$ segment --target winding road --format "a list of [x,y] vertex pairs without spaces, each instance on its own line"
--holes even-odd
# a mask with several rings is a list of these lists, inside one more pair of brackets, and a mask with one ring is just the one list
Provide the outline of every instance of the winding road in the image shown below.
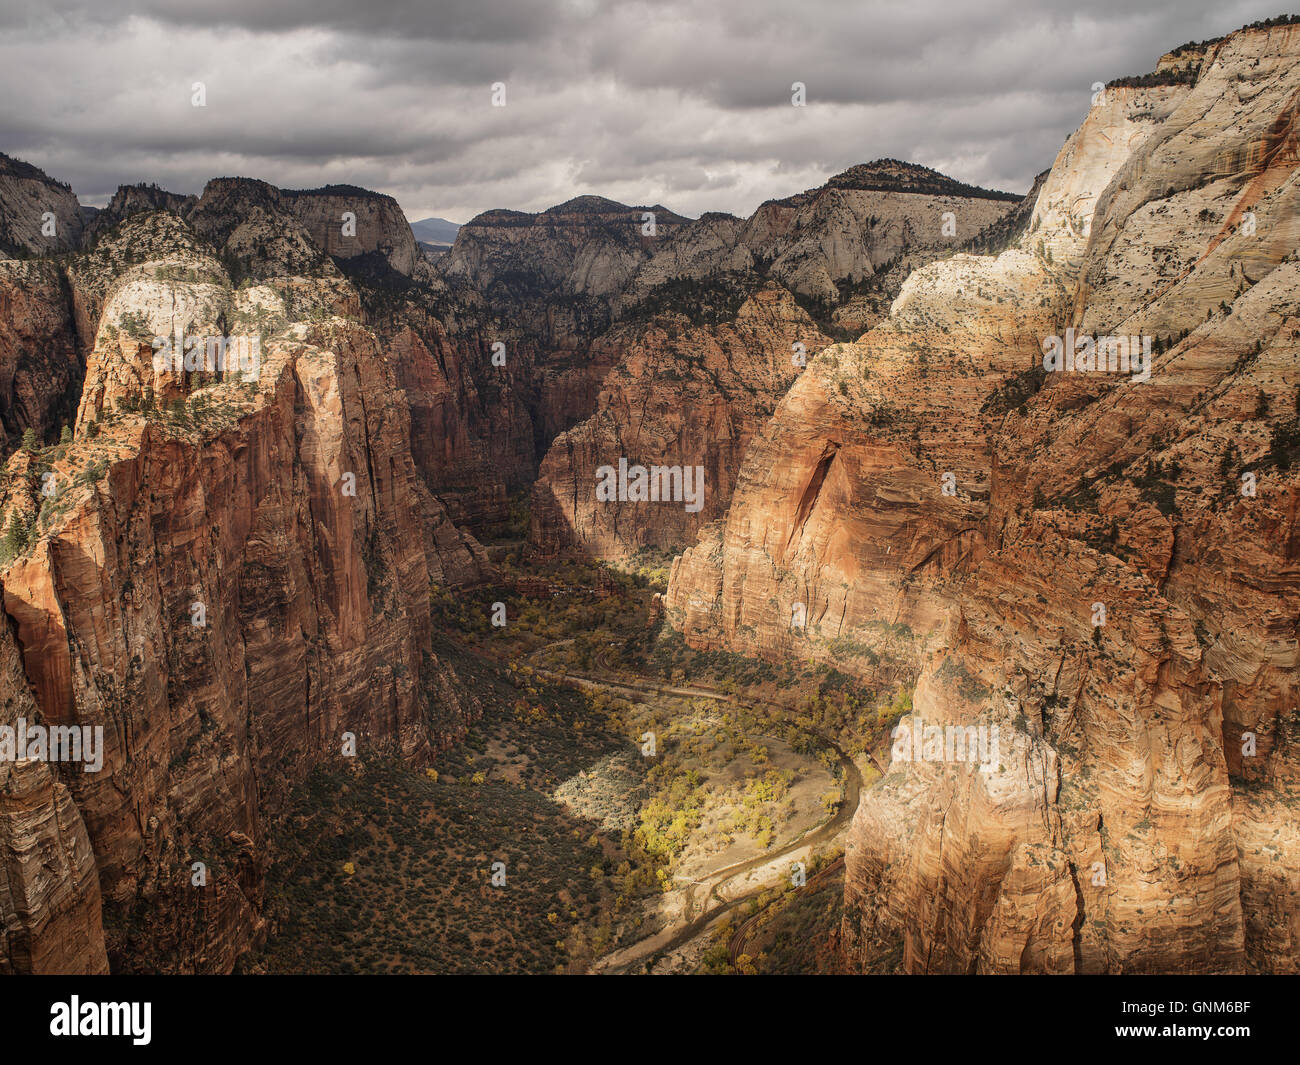
[[[831,841],[849,825],[859,803],[864,780],[855,763],[830,737],[815,731],[816,739],[835,752],[844,774],[844,791],[836,810],[828,819],[778,848],[713,871],[686,888],[685,923],[664,929],[595,961],[592,973],[625,974],[647,959],[671,953],[689,944],[727,914],[762,894],[784,879],[784,873],[732,898],[722,898],[721,889],[735,878],[778,861],[781,857]],[[751,696],[738,697],[709,686],[671,686],[636,680],[611,679],[616,670],[608,648],[600,648],[592,657],[611,677],[528,665],[535,675],[553,682],[563,682],[590,689],[604,689],[649,695],[705,699],[719,702],[761,704],[789,712],[793,708],[774,701]],[[748,918],[731,936],[728,953],[733,965],[743,951],[744,943],[764,911]],[[804,887],[819,885],[843,865],[842,856],[812,877]],[[529,660],[575,641],[567,638],[527,654]],[[472,655],[499,664],[503,661],[476,648],[464,647]],[[705,885],[704,910],[696,915],[696,894]],[[885,771],[869,748],[865,753],[875,769],[883,776]]]
[[[850,822],[858,806],[863,785],[862,776],[854,762],[833,740],[821,733],[814,733],[818,740],[835,752],[844,774],[844,792],[833,816],[778,848],[711,872],[706,878],[686,887],[685,924],[661,931],[597,960],[592,971],[613,974],[626,973],[649,957],[671,953],[705,933],[711,924],[774,886],[771,880],[736,897],[724,899],[720,893],[725,884],[744,874],[772,864],[784,856],[807,848],[812,849],[835,838]],[[705,686],[666,686],[647,682],[608,679],[590,674],[531,667],[537,675],[553,681],[563,681],[591,688],[611,689],[682,698],[697,698],[738,704],[739,697]],[[749,918],[733,935],[728,949],[733,965],[761,913]],[[842,857],[813,876],[808,885],[818,884],[843,865]],[[703,911],[696,914],[696,893],[700,886],[708,886]],[[598,664],[614,674],[604,648],[594,656]],[[747,703],[757,702],[789,711],[788,707],[770,700],[745,697]],[[866,754],[882,776],[885,771],[869,750]],[[532,658],[561,644],[556,644],[528,656]]]
[[[733,968],[738,968],[739,959],[744,952],[748,937],[755,931],[758,923],[765,915],[768,910],[762,909],[745,920],[734,932],[729,941],[728,950],[729,961]],[[804,886],[804,890],[816,890],[824,881],[843,870],[844,858],[841,854],[834,861],[817,872]]]
[[[671,953],[703,934],[714,922],[774,886],[772,880],[733,898],[724,899],[720,893],[724,885],[742,874],[770,865],[784,856],[807,848],[812,849],[835,838],[850,822],[859,802],[862,785],[861,774],[851,759],[827,737],[819,737],[836,752],[844,772],[844,793],[836,811],[828,820],[781,846],[749,859],[713,871],[705,880],[692,884],[687,890],[686,923],[665,938],[665,930],[599,960],[593,971],[612,973],[624,973],[648,956]],[[694,916],[696,889],[708,884],[704,911]]]

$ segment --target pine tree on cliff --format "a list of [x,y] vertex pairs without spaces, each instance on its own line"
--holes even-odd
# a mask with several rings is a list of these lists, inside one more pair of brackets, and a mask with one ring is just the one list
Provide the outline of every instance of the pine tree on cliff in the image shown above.
[[0,557],[7,561],[16,557],[25,551],[30,537],[30,527],[27,522],[23,521],[18,514],[13,513],[3,536],[0,540]]

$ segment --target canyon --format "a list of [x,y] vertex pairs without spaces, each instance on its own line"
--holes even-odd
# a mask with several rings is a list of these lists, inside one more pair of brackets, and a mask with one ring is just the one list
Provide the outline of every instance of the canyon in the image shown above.
[[[1161,57],[1153,73],[1108,84],[1027,197],[971,187],[917,164],[877,159],[739,218],[579,196],[540,213],[490,210],[460,227],[449,250],[426,254],[393,198],[345,184],[290,191],[250,178],[213,178],[198,196],[125,185],[97,212],[29,163],[0,157],[0,721],[103,727],[105,768],[0,761],[0,973],[229,973],[276,933],[266,905],[274,837],[303,781],[360,750],[434,772],[486,713],[476,663],[445,642],[449,606],[520,586],[519,564],[574,559],[620,572],[662,562],[669,574],[651,621],[698,653],[821,669],[865,690],[906,694],[902,724],[997,731],[996,764],[901,758],[862,790],[845,839],[842,912],[827,952],[848,973],[1293,973],[1300,964],[1300,691],[1300,25],[1250,27]],[[1150,375],[1043,369],[1047,339],[1128,335],[1152,341]],[[600,471],[619,465],[702,470],[701,505],[599,496]],[[156,360],[161,337],[257,341],[253,372]]]
[[[1193,67],[1197,77],[1108,86],[1045,179],[1027,232],[999,256],[959,256],[913,272],[885,320],[854,343],[826,348],[792,386],[748,453],[729,512],[673,565],[667,616],[693,643],[760,654],[812,656],[860,677],[892,675],[914,684],[913,712],[928,724],[1000,726],[1003,754],[996,774],[919,760],[896,765],[863,799],[847,841],[843,947],[848,967],[867,969],[894,942],[907,972],[1218,972],[1295,970],[1298,871],[1294,832],[1299,483],[1292,463],[1300,392],[1296,320],[1298,27],[1250,29],[1162,62],[1161,69]],[[1082,332],[1159,337],[1149,382],[1103,373],[1043,373],[1043,340],[1074,324]],[[805,604],[807,627],[791,627],[791,604]]]

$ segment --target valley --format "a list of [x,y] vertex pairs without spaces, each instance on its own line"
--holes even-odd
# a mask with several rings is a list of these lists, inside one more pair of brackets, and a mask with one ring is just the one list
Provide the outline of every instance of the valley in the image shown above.
[[[240,964],[242,971],[382,972],[463,971],[668,972],[735,971],[734,964],[705,957],[719,928],[746,905],[777,911],[793,892],[792,863],[802,861],[809,881],[833,864],[864,780],[879,774],[868,751],[849,758],[821,730],[844,728],[851,705],[832,696],[835,680],[820,670],[763,678],[743,661],[698,667],[680,647],[676,661],[655,650],[660,634],[646,626],[654,590],[635,576],[615,574],[619,594],[599,601],[578,593],[544,605],[494,588],[455,608],[462,632],[437,650],[477,692],[485,711],[464,741],[445,753],[436,771],[420,772],[387,758],[314,772],[281,817],[266,910],[273,927],[264,951]],[[537,565],[524,577],[579,588],[604,583],[571,567]],[[483,633],[474,613],[488,618],[497,593],[519,623]],[[505,862],[504,884],[490,885],[495,861]],[[643,755],[649,731],[655,732],[656,755]],[[685,671],[690,684],[673,683]]]
[[336,974],[1280,974],[1300,972],[1300,18],[1283,17],[1172,49],[1148,73],[1096,82],[1079,122],[1022,197],[890,157],[819,172],[813,187],[765,199],[745,217],[564,192],[545,210],[486,209],[458,227],[432,215],[419,240],[395,196],[322,178],[294,189],[252,177],[207,176],[192,192],[125,184],[90,207],[58,176],[0,154],[0,730],[94,737],[94,765],[27,749],[0,757],[0,974]]

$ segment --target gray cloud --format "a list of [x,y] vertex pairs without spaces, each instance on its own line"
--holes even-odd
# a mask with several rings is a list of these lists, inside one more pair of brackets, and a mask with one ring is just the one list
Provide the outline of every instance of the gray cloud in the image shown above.
[[[1023,192],[1087,111],[1092,82],[1152,69],[1160,54],[1186,41],[1218,35],[1272,14],[1275,0],[1184,0],[1065,2],[910,0],[906,4],[833,0],[641,0],[452,0],[221,0],[0,0],[0,148],[70,182],[85,202],[102,203],[121,182],[153,181],[179,192],[198,192],[209,177],[241,173],[293,188],[349,181],[394,194],[413,218],[435,213],[461,221],[492,206],[537,210],[587,191],[694,214],[711,209],[747,214],[763,200],[799,191],[854,163],[889,155],[931,165],[965,181]],[[789,106],[793,81],[807,84],[808,107]],[[507,107],[490,107],[490,85],[506,82]],[[207,107],[191,107],[191,84],[206,83]]]

